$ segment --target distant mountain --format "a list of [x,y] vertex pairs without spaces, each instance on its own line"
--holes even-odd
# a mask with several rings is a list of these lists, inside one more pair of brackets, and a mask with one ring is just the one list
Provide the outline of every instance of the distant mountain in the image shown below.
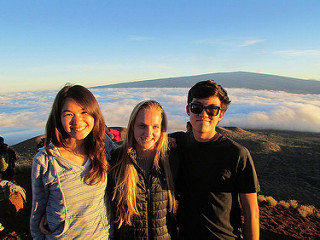
[[106,88],[104,87],[113,88],[157,88],[168,87],[166,88],[184,87],[189,88],[199,81],[211,79],[215,80],[225,88],[245,88],[257,90],[269,90],[284,91],[292,93],[307,94],[320,94],[320,81],[310,80],[306,80],[295,78],[285,77],[273,75],[245,72],[226,72],[222,73],[217,73],[189,76],[170,78],[166,78],[123,83],[99,86],[95,88]]

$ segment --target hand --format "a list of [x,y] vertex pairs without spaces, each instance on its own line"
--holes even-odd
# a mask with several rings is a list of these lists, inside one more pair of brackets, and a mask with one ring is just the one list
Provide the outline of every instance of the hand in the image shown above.
[[39,226],[39,228],[40,232],[46,235],[51,234],[51,232],[49,228],[46,216],[45,214],[44,216],[42,216]]
[[179,206],[179,202],[180,201],[176,200],[175,201],[173,212],[175,214],[177,214],[178,206]]
[[169,137],[168,138],[168,142],[170,147],[177,148],[177,146],[176,139]]

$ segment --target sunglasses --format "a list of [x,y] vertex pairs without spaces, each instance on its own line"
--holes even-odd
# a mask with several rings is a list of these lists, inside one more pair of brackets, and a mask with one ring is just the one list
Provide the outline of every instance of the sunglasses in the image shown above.
[[217,116],[221,108],[218,106],[213,105],[205,106],[201,105],[203,104],[195,103],[190,103],[189,106],[191,112],[195,114],[200,114],[204,109],[208,115],[211,116]]

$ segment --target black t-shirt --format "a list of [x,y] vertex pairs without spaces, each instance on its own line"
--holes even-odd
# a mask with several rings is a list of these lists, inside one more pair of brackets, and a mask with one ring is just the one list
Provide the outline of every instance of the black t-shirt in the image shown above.
[[259,185],[256,173],[252,159],[248,150],[230,139],[221,135],[215,141],[207,142],[197,142],[194,138],[192,133],[177,132],[169,135],[176,139],[180,160],[180,170],[179,179],[176,188],[179,198],[178,217],[180,232],[180,239],[201,239],[205,240],[214,239],[237,239],[241,234],[241,217],[238,196],[239,193],[254,193],[259,191]]

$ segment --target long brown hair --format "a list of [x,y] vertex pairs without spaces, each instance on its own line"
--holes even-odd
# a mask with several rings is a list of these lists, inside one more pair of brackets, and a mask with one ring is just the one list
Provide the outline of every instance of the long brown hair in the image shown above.
[[94,119],[94,126],[91,132],[85,139],[85,148],[90,159],[92,160],[91,169],[85,177],[86,184],[93,185],[104,180],[109,166],[106,160],[105,151],[105,131],[106,125],[97,101],[93,94],[85,87],[78,85],[67,85],[61,89],[56,96],[46,124],[46,137],[45,148],[48,154],[52,155],[49,147],[50,141],[54,146],[59,147],[68,148],[67,143],[68,138],[70,138],[69,134],[63,128],[61,120],[61,114],[62,108],[67,98],[71,98],[84,108]]
[[166,131],[167,129],[167,118],[163,109],[159,103],[153,100],[147,100],[139,103],[133,110],[128,123],[126,137],[121,147],[118,161],[112,170],[112,173],[115,180],[115,189],[112,198],[116,203],[116,219],[119,223],[119,229],[123,223],[131,225],[131,219],[133,215],[139,215],[139,213],[136,202],[137,189],[138,175],[133,163],[133,158],[135,158],[135,151],[134,146],[135,142],[134,135],[134,124],[139,111],[142,109],[160,111],[162,116],[161,129],[161,134],[159,139],[156,144],[156,153],[154,157],[153,165],[156,169],[160,169],[160,166],[163,166],[167,181],[170,206],[170,211],[173,211],[175,202],[173,181],[168,160],[168,139]]

